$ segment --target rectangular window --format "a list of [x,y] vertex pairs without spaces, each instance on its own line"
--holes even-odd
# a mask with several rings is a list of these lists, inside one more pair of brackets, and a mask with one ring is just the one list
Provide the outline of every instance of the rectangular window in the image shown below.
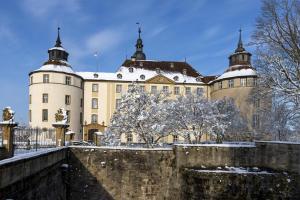
[[257,86],[257,78],[253,78],[253,86]]
[[173,135],[173,143],[177,143],[178,141],[178,135]]
[[98,99],[96,98],[92,98],[92,109],[98,109]]
[[254,102],[254,106],[255,108],[259,108],[260,106],[260,99],[255,99]]
[[120,84],[116,85],[116,93],[122,93],[122,85],[118,85]]
[[132,134],[128,134],[126,135],[127,141],[127,143],[132,143],[133,141],[133,135]]
[[67,119],[67,123],[70,123],[71,113],[70,112],[72,111],[68,110],[66,111]]
[[29,104],[33,103],[32,102],[32,95],[29,95]]
[[30,84],[33,84],[33,76],[31,76],[30,79]]
[[43,83],[49,83],[49,74],[43,74]]
[[221,89],[222,89],[222,81],[220,82],[218,82],[218,88]]
[[98,84],[92,84],[92,92],[98,92]]
[[180,93],[180,87],[175,86],[174,89],[174,95],[179,95]]
[[48,109],[43,109],[42,112],[42,121],[48,121]]
[[82,126],[83,122],[83,115],[81,111],[80,113],[80,123]]
[[259,128],[259,115],[255,114],[254,114],[252,118],[252,126],[255,128]]
[[234,86],[234,80],[232,79],[230,80],[228,80],[228,86],[229,88],[233,88]]
[[145,92],[145,86],[140,86],[140,88],[141,92]]
[[240,81],[240,86],[244,86],[243,87],[247,86],[247,79],[245,78],[241,78]]
[[42,95],[42,102],[44,103],[48,103],[48,95],[49,94],[45,93]]
[[98,115],[96,114],[92,114],[91,119],[91,123],[98,123]]
[[163,91],[164,93],[168,93],[169,91],[169,86],[163,86]]
[[118,109],[120,107],[121,103],[121,99],[116,99],[116,109]]
[[133,87],[133,85],[131,84],[129,85],[128,86],[128,90],[132,89]]
[[32,120],[32,112],[33,111],[29,110],[29,122],[33,121]]
[[71,77],[70,76],[66,76],[65,79],[65,84],[67,85],[71,85]]
[[151,92],[152,94],[156,94],[157,92],[157,86],[151,86]]
[[203,94],[203,88],[198,87],[196,91],[196,94],[199,96]]
[[71,103],[71,96],[69,95],[65,95],[65,103],[66,105],[70,105]]
[[83,107],[83,99],[81,97],[80,102],[80,107]]
[[191,87],[186,87],[185,89],[185,93],[186,95],[191,94]]

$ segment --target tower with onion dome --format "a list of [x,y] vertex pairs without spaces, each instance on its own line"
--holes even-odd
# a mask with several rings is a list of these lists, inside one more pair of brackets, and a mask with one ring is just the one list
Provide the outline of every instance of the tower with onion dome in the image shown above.
[[259,105],[259,102],[249,102],[249,96],[254,88],[257,84],[257,74],[255,68],[251,64],[251,54],[244,48],[242,40],[242,32],[243,31],[239,30],[239,38],[238,42],[237,47],[234,52],[229,57],[229,66],[225,72],[214,80],[210,82],[210,93],[211,99],[221,99],[225,97],[233,98],[236,104],[246,119],[248,120],[249,128],[253,127],[257,128],[259,125],[259,117],[255,111]]
[[67,110],[68,118],[71,130],[77,133],[77,140],[81,135],[82,130],[83,108],[83,79],[74,72],[71,66],[68,62],[68,52],[63,48],[60,36],[60,28],[58,28],[57,37],[54,47],[50,48],[48,51],[48,60],[42,64],[40,68],[29,73],[29,125],[33,127],[48,128],[52,128],[52,125],[55,121],[55,114],[59,108],[63,108]]

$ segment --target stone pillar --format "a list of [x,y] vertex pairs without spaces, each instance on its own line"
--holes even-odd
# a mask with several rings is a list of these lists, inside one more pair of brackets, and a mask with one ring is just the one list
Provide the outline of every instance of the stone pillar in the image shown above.
[[57,124],[53,124],[53,126],[56,130],[56,145],[57,147],[61,146],[65,146],[65,135],[66,131],[69,126],[68,124],[63,124],[55,123]]
[[69,131],[65,133],[65,135],[66,145],[70,145],[71,141],[75,140],[74,139],[74,137],[75,133],[71,131]]
[[11,122],[0,122],[0,127],[2,127],[2,139],[3,145],[5,152],[6,156],[5,156],[6,158],[13,157],[14,155],[13,139],[14,137],[14,126],[15,128],[18,124],[19,123]]

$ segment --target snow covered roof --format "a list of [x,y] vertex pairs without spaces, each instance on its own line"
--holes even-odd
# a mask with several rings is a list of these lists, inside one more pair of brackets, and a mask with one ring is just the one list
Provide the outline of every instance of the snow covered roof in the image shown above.
[[239,77],[256,76],[257,75],[256,70],[252,69],[253,68],[249,68],[247,69],[239,69],[231,71],[228,71],[224,73],[215,80],[219,80],[226,79],[228,78]]
[[[96,80],[103,80],[124,81],[142,81],[140,82],[146,81],[158,75],[161,75],[166,77],[177,83],[186,83],[203,84],[203,82],[198,78],[190,76],[184,75],[182,73],[176,72],[171,72],[162,70],[161,69],[159,73],[155,70],[149,70],[141,68],[138,68],[132,67],[132,69],[123,66],[123,67],[118,68],[120,69],[115,73],[99,72],[77,72],[77,75],[81,76],[83,79]],[[132,70],[134,71],[129,71]]]
[[159,68],[164,71],[168,72],[181,73],[185,70],[185,72],[188,76],[197,77],[202,75],[194,69],[191,65],[186,62],[172,61],[166,61],[146,60],[125,60],[122,65],[122,67],[131,67],[140,68],[148,70],[154,70],[157,68]]
[[34,72],[41,71],[48,71],[61,72],[73,74],[76,74],[70,66],[62,65],[51,64],[47,64],[40,67],[40,68],[34,71]]
[[67,51],[62,47],[54,47],[47,50],[50,50],[48,51],[52,50],[56,50]]

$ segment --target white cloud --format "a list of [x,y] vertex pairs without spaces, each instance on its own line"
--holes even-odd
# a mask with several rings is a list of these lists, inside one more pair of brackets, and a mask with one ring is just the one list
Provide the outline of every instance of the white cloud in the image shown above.
[[36,17],[43,17],[48,15],[51,13],[53,13],[65,11],[74,12],[79,10],[80,8],[79,0],[24,0],[21,5],[24,10],[28,12],[32,15]]
[[87,50],[94,52],[95,51],[104,52],[110,50],[115,47],[119,45],[122,40],[122,36],[120,31],[118,31],[110,29],[105,29],[107,30],[100,31],[88,37],[85,43],[87,48]]

